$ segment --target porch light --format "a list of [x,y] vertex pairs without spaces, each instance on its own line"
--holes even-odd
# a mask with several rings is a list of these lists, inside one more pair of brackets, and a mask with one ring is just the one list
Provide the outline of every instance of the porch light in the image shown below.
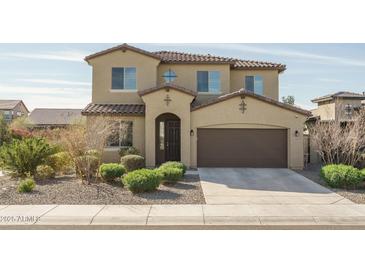
[[194,136],[194,130],[192,128],[190,131],[190,136]]
[[295,130],[295,137],[299,137],[299,131],[297,130]]

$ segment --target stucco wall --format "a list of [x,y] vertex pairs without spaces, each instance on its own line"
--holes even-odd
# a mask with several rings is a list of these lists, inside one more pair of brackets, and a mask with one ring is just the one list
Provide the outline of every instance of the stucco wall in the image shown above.
[[[156,151],[155,142],[155,121],[158,116],[165,113],[172,113],[179,117],[181,121],[181,161],[188,166],[190,166],[190,104],[194,98],[193,96],[171,89],[168,91],[163,89],[143,96],[142,98],[146,105],[145,126],[145,142],[146,164],[149,168],[155,166],[155,149]],[[165,100],[167,93],[172,101],[167,106]]]
[[[196,110],[191,113],[191,126],[195,134],[191,138],[191,166],[195,167],[197,164],[197,128],[283,128],[288,129],[288,167],[298,169],[303,168],[303,126],[306,118],[304,115],[280,108],[247,96],[245,100],[247,108],[244,114],[239,110],[239,105],[241,101],[240,97],[235,97],[220,103]],[[299,137],[294,136],[297,129],[299,133]]]
[[89,60],[93,68],[92,75],[92,103],[142,103],[140,96],[135,92],[111,92],[112,74],[112,67],[136,67],[136,74],[137,90],[142,90],[156,86],[157,82],[157,67],[159,63],[159,60],[131,51],[122,52],[122,50],[114,52]]
[[327,103],[323,103],[319,105],[318,105],[317,109],[313,110],[312,109],[312,114],[316,116],[320,116],[321,120],[334,120],[335,118],[335,103],[333,102],[329,102]]
[[272,70],[232,70],[231,72],[230,81],[231,91],[236,91],[242,88],[245,88],[245,76],[253,76],[257,75],[263,77],[264,96],[277,100],[279,99],[279,75],[278,71]]
[[[144,157],[145,153],[145,119],[144,117],[136,116],[125,116],[123,117],[119,116],[115,116],[112,120],[119,121],[132,121],[133,123],[133,146],[137,148],[141,153]],[[102,159],[105,162],[120,162],[119,149],[120,148],[116,148],[112,147],[114,148],[105,148]]]
[[345,107],[347,104],[351,105],[354,107],[360,107],[361,105],[361,100],[352,99],[348,99],[347,98],[343,99],[336,99],[336,113],[337,119],[342,120],[347,120],[352,118],[347,115],[346,116]]

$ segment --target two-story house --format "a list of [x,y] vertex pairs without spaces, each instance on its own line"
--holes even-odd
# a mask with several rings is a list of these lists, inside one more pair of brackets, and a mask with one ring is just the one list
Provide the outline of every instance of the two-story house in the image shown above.
[[147,166],[152,167],[167,161],[181,161],[189,167],[278,167],[303,168],[303,125],[310,112],[278,101],[279,95],[279,75],[286,69],[285,65],[266,62],[250,61],[216,56],[164,51],[150,52],[125,44],[119,46],[87,56],[85,60],[92,66],[92,101],[82,112],[85,116],[96,115],[113,116],[124,129],[127,125],[129,135],[114,130],[115,137],[108,144],[104,157],[109,161],[119,161],[118,151],[121,146],[134,146],[144,154]]
[[357,93],[346,91],[342,91],[330,94],[313,99],[312,102],[317,104],[317,108],[312,111],[313,118],[318,118],[322,121],[329,121],[334,120],[342,122],[348,121],[352,119],[354,114],[363,106],[363,102],[365,99],[365,94]]
[[24,116],[28,116],[29,112],[29,111],[25,105],[22,100],[0,100],[0,115],[3,116],[4,120],[8,123],[9,123],[14,119],[18,117]]

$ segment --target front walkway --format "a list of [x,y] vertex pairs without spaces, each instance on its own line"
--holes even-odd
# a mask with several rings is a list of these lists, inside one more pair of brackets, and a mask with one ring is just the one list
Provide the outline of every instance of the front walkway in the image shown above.
[[186,228],[207,229],[221,228],[228,229],[240,228],[245,229],[288,229],[295,228],[312,229],[329,228],[336,229],[365,228],[365,205],[358,205],[353,204],[349,205],[151,205],[139,205],[133,206],[125,205],[18,205],[0,206],[0,229],[74,229],[111,229],[115,228],[122,229],[146,229],[150,228],[169,229],[182,229]]
[[199,172],[202,188],[205,198],[207,204],[237,204],[260,205],[308,205],[353,204],[351,201],[289,169],[251,168],[199,168]]

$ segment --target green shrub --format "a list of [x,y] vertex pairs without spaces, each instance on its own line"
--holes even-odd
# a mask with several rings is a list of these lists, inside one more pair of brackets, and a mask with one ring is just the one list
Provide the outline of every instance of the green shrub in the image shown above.
[[121,158],[121,164],[125,167],[128,172],[133,171],[139,169],[141,169],[145,167],[145,158],[139,155],[127,155],[122,157]]
[[134,147],[130,147],[124,148],[124,147],[120,149],[119,152],[120,157],[123,157],[127,155],[140,155],[140,154],[139,150]]
[[361,171],[363,178],[361,179],[365,180],[365,168],[361,170]]
[[158,170],[162,173],[163,177],[163,182],[167,183],[170,182],[175,182],[179,180],[183,177],[183,170],[179,168],[173,167],[160,167]]
[[99,169],[100,174],[103,179],[108,182],[114,182],[119,178],[126,173],[126,169],[120,164],[113,163],[110,163],[106,164],[102,164]]
[[34,175],[36,171],[38,165],[44,164],[49,155],[53,154],[53,149],[44,139],[40,138],[26,138],[21,140],[13,140],[11,143],[3,145],[0,150],[0,161],[6,170],[10,170],[14,175],[22,177],[28,175],[26,174]]
[[322,168],[320,173],[321,177],[325,180],[328,185],[335,188],[339,188],[351,186],[356,186],[362,182],[363,176],[361,171],[351,166],[341,164],[337,165],[331,164]]
[[46,165],[38,165],[36,171],[36,176],[37,178],[42,180],[47,179],[53,178],[55,177],[55,173],[54,169],[50,166]]
[[17,190],[19,193],[32,192],[36,185],[34,180],[31,178],[27,178],[25,179],[20,181],[19,185],[18,186]]
[[67,173],[73,170],[74,168],[72,159],[69,153],[65,152],[58,152],[58,153],[51,155],[47,158],[46,163],[53,168],[55,172],[63,174]]
[[158,188],[163,178],[163,176],[160,171],[156,169],[152,170],[148,169],[140,169],[131,172],[127,174],[122,178],[124,184],[128,189],[134,193],[152,191]]
[[169,167],[178,168],[182,170],[183,171],[183,175],[185,175],[187,168],[183,163],[174,161],[171,161],[163,163],[160,167]]

